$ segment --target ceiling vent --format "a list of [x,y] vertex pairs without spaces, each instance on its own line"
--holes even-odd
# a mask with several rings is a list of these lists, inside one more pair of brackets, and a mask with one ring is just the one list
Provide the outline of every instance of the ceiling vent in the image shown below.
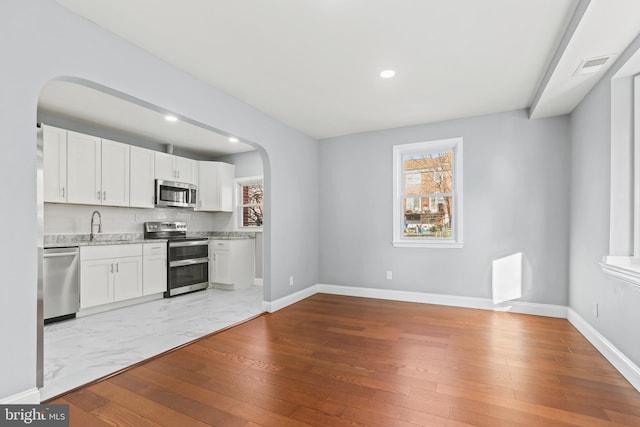
[[586,59],[582,61],[574,73],[574,76],[596,73],[606,67],[604,66],[609,63],[614,54],[607,55]]

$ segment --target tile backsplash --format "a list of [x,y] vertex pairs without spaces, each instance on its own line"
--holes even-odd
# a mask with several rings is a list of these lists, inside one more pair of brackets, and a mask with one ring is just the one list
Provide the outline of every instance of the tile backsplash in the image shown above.
[[102,233],[143,233],[143,223],[149,221],[186,221],[189,231],[212,231],[221,227],[220,220],[216,221],[216,216],[224,215],[228,216],[230,214],[205,212],[197,212],[187,209],[165,208],[149,209],[97,206],[58,204],[44,203],[44,235],[59,234],[82,234],[90,232],[91,214],[96,210],[100,212],[102,219]]

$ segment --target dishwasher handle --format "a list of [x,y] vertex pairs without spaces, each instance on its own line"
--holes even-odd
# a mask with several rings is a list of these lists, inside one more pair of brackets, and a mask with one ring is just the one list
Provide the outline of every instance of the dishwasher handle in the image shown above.
[[50,253],[48,254],[46,253],[42,256],[45,258],[61,257],[74,256],[78,256],[78,252],[60,252],[56,253]]

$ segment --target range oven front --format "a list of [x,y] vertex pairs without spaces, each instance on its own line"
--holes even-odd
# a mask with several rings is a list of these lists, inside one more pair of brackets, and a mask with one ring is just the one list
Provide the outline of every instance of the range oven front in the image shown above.
[[185,239],[181,239],[169,240],[168,247],[168,287],[165,297],[169,297],[206,288],[209,286],[209,268],[208,239]]

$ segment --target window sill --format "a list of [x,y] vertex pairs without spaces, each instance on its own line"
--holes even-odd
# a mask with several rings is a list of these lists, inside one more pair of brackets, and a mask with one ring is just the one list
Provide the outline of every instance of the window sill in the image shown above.
[[604,273],[609,277],[620,280],[629,284],[640,287],[640,258],[619,256],[606,256],[600,264]]
[[427,248],[441,248],[445,249],[462,248],[464,243],[455,241],[445,241],[423,240],[419,241],[405,240],[394,240],[391,244],[395,247]]

